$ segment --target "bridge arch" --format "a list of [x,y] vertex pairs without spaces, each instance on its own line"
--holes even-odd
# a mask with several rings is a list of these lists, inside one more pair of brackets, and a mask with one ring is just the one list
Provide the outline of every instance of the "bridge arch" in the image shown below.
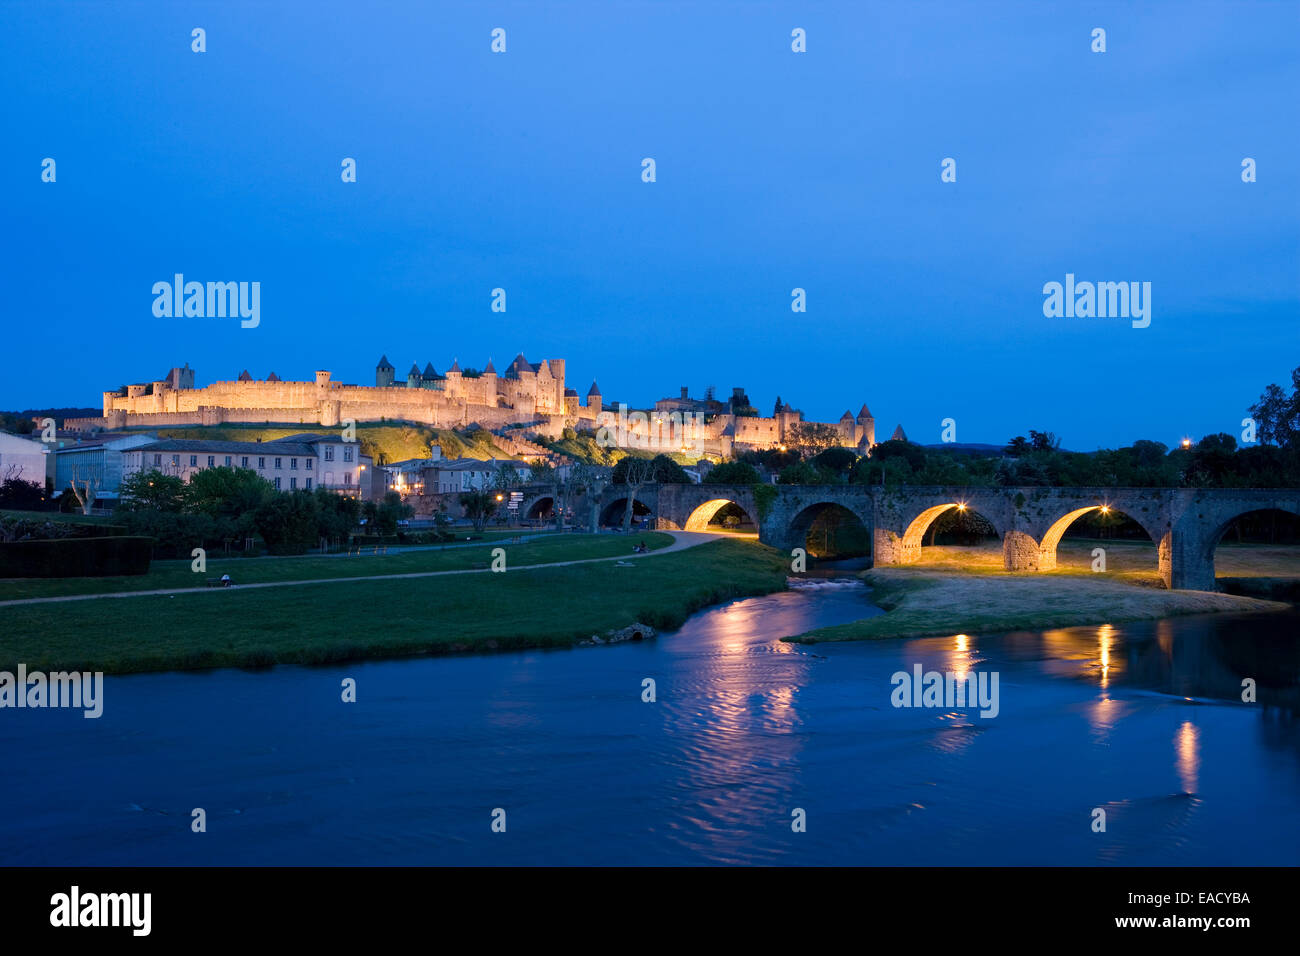
[[806,505],[791,518],[788,527],[788,537],[793,547],[803,547],[814,557],[841,557],[867,555],[872,553],[871,529],[858,513],[839,502],[828,500],[820,500]]
[[913,563],[921,559],[926,534],[937,527],[941,518],[951,513],[978,515],[1004,543],[1004,554],[1006,549],[1006,531],[999,526],[996,514],[989,514],[980,508],[964,500],[951,500],[926,507],[908,522],[895,546],[898,550],[897,560],[901,563]]
[[742,505],[733,498],[719,497],[704,501],[692,510],[683,523],[683,530],[690,531],[708,531],[710,523],[721,512],[731,506],[743,513],[756,528],[757,524],[752,514]]
[[1043,535],[1039,547],[1038,570],[1055,570],[1058,566],[1058,547],[1067,530],[1079,519],[1092,512],[1122,515],[1138,525],[1157,548],[1157,570],[1165,584],[1169,585],[1172,557],[1172,535],[1168,529],[1154,528],[1140,516],[1122,507],[1118,507],[1105,502],[1101,502],[1074,508],[1058,518],[1049,526]]
[[531,500],[521,510],[523,518],[529,520],[548,520],[554,516],[555,498],[550,494],[542,494]]
[[1205,578],[1208,583],[1204,589],[1214,588],[1216,554],[1219,546],[1228,531],[1241,519],[1248,516],[1272,513],[1281,513],[1300,518],[1300,499],[1293,501],[1280,501],[1241,506],[1216,516],[1216,522],[1204,539],[1204,545],[1199,557],[1206,567]]
[[[624,517],[629,496],[625,493],[620,493],[601,506],[598,525],[621,527]],[[632,495],[634,521],[654,516],[654,510],[646,500],[641,497]]]

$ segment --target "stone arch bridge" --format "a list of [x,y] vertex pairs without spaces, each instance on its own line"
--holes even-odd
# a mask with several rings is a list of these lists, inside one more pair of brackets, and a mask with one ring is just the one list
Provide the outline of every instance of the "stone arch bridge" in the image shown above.
[[[1214,551],[1233,519],[1253,511],[1276,509],[1300,516],[1300,489],[1154,489],[1079,487],[905,487],[896,489],[850,485],[778,485],[763,509],[759,507],[753,486],[649,484],[636,491],[635,500],[649,510],[661,529],[704,530],[715,513],[730,501],[740,506],[759,527],[761,541],[784,551],[804,546],[810,526],[828,508],[842,508],[858,519],[872,535],[874,565],[906,564],[919,560],[924,535],[934,520],[951,509],[970,509],[989,521],[1001,539],[1007,571],[1042,571],[1056,568],[1057,547],[1068,526],[1089,511],[1117,512],[1136,521],[1157,545],[1159,572],[1167,588],[1207,590],[1215,589]],[[599,501],[602,511],[627,498],[626,486],[607,486]]]

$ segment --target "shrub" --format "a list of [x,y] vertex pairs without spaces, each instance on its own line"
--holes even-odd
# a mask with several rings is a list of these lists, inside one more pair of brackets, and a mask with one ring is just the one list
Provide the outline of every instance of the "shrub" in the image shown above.
[[27,540],[0,544],[0,577],[90,577],[146,574],[152,557],[153,539],[145,536],[116,536]]

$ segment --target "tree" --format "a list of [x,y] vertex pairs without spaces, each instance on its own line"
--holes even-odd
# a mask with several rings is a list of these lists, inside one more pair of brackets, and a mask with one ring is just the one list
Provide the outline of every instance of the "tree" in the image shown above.
[[494,477],[494,486],[499,490],[508,490],[516,487],[522,483],[522,478],[517,468],[511,462],[504,462],[497,467]]
[[362,508],[370,529],[381,535],[394,535],[397,531],[399,521],[412,515],[414,508],[403,503],[401,496],[398,492],[388,491],[380,502],[367,501]]
[[1255,422],[1259,441],[1266,444],[1274,444],[1287,449],[1293,449],[1300,445],[1300,366],[1291,372],[1292,391],[1289,397],[1283,388],[1275,384],[1268,385],[1259,401],[1248,408]]
[[255,511],[275,493],[274,486],[251,469],[220,466],[200,470],[191,476],[185,490],[185,510],[192,512],[232,518]]
[[1040,432],[1031,429],[1029,443],[1032,450],[1037,451],[1054,451],[1058,449],[1061,441],[1051,432]]
[[[627,486],[626,505],[622,524],[624,533],[629,532],[633,515],[635,497],[643,485],[653,480],[654,476],[656,459],[650,459],[628,456],[621,460],[615,469],[614,482]],[[621,481],[618,473],[622,470]]]
[[317,508],[317,536],[323,539],[344,539],[357,524],[362,508],[357,498],[338,494],[323,488],[317,488],[315,492]]
[[137,471],[121,480],[122,508],[132,511],[154,511],[166,513],[179,513],[183,510],[186,499],[185,482],[178,476],[164,474],[156,468],[148,471]]
[[819,449],[831,448],[841,443],[842,437],[838,429],[834,426],[829,424],[809,422],[797,422],[792,424],[787,434],[787,444],[806,448]]
[[850,473],[853,467],[859,459],[859,455],[851,449],[840,446],[833,446],[822,451],[811,459],[812,464],[820,470],[833,474],[844,480]]
[[1005,454],[1011,457],[1019,457],[1029,451],[1031,446],[1028,440],[1023,436],[1014,436],[1008,443],[1005,449]]
[[496,493],[488,488],[464,492],[459,495],[459,502],[465,509],[466,516],[471,520],[476,531],[482,532],[488,520],[495,514],[497,507]]
[[4,507],[19,510],[29,510],[39,508],[44,499],[43,489],[39,484],[22,480],[17,477],[11,476],[5,478],[0,487],[0,507]]
[[600,500],[605,488],[612,482],[612,474],[608,469],[595,465],[581,463],[570,469],[569,492],[575,496],[585,495],[589,505],[589,532],[595,534],[599,529]]
[[752,464],[742,461],[729,461],[715,467],[706,474],[703,481],[708,484],[750,485],[761,481],[761,476],[757,470]]
[[301,554],[318,541],[318,504],[314,493],[300,490],[275,494],[259,506],[254,516],[257,528],[272,554]]
[[70,488],[78,506],[81,508],[83,515],[89,515],[102,484],[102,477],[92,469],[75,464],[71,467]]
[[626,476],[636,463],[649,461],[649,469],[645,482],[675,483],[680,484],[690,483],[690,479],[683,469],[667,455],[661,454],[651,459],[646,459],[631,455],[624,456],[615,466],[612,477],[613,484],[626,484]]
[[777,484],[820,484],[818,471],[811,463],[802,461],[785,467],[779,474],[777,480]]

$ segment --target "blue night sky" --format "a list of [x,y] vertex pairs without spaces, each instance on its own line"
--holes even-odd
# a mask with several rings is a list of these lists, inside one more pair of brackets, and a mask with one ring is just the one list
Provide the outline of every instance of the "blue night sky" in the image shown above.
[[[370,384],[381,352],[403,373],[412,365],[567,358],[569,386],[638,405],[690,388],[743,386],[765,415],[778,395],[820,421],[869,403],[882,439],[901,421],[913,441],[938,442],[941,418],[956,418],[958,441],[1000,442],[1033,428],[1053,430],[1075,450],[1239,429],[1248,405],[1300,362],[1297,324],[1300,283],[1300,3],[1165,4],[945,3],[61,3],[9,2],[0,11],[5,322],[10,353],[0,385],[0,408],[100,405],[102,389],[155,378],[188,360],[202,384],[250,372],[306,380],[319,368],[344,381]],[[1153,320],[1144,330],[1123,319],[1044,318],[1042,286],[1070,272],[1080,279],[1152,282]],[[236,319],[154,318],[151,286],[180,272],[197,281],[261,281],[261,326],[243,330]],[[358,183],[340,182],[342,157],[357,159]],[[792,288],[807,289],[808,313],[790,312]],[[940,183],[942,158],[957,159],[958,182]],[[1258,161],[1258,183],[1241,182],[1242,157]],[[808,53],[790,52],[792,28],[807,30]],[[508,313],[490,311],[492,288],[507,289]],[[1107,29],[1107,53],[1090,52],[1092,28]],[[490,52],[492,28],[507,30],[507,53]],[[42,158],[57,160],[57,183],[40,182]],[[658,182],[641,182],[641,158],[656,159]],[[207,29],[207,53],[190,51],[194,26]]]

